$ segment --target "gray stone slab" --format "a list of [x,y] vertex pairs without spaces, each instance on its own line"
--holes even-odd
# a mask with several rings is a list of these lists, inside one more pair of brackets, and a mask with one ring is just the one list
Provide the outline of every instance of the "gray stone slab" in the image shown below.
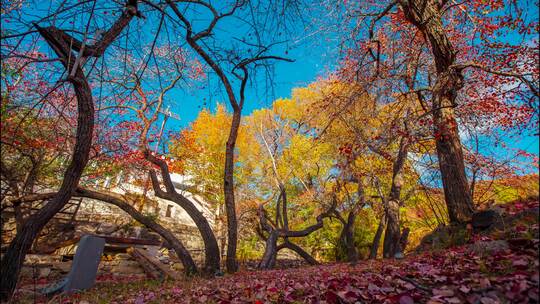
[[64,292],[70,292],[88,289],[94,285],[97,272],[105,244],[105,239],[98,237],[86,235],[82,237],[77,247],[71,269],[67,277],[67,281],[63,289]]
[[50,295],[60,292],[74,292],[91,288],[94,284],[98,268],[104,248],[105,243],[105,239],[98,237],[86,235],[79,240],[71,268],[67,276],[61,280],[42,289],[41,292],[45,294]]

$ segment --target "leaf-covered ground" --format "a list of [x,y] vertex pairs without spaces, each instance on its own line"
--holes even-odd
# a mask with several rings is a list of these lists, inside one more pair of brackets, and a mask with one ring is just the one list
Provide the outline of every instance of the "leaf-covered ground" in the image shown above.
[[269,271],[242,271],[233,275],[211,279],[193,279],[181,282],[129,281],[120,282],[108,281],[99,283],[97,287],[84,293],[70,296],[59,296],[49,302],[60,303],[274,303],[479,303],[485,304],[498,303],[539,303],[539,284],[538,239],[531,236],[531,231],[538,231],[538,223],[526,226],[516,225],[505,236],[504,246],[489,236],[477,236],[466,245],[409,256],[402,260],[362,261],[355,265],[345,263]]

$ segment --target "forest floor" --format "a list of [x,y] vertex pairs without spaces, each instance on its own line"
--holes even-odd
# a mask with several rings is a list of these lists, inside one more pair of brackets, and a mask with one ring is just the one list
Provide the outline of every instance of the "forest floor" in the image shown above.
[[18,299],[24,302],[73,303],[87,304],[92,303],[253,303],[397,303],[403,304],[418,303],[539,303],[538,201],[508,205],[506,213],[517,214],[523,209],[529,210],[529,216],[522,216],[503,232],[499,231],[474,235],[465,244],[443,249],[433,249],[420,253],[407,255],[403,260],[387,260],[361,261],[356,264],[340,263],[280,270],[258,271],[241,271],[235,274],[211,279],[194,278],[189,280],[160,282],[154,281],[132,281],[128,278],[122,282],[114,281],[102,276],[97,286],[88,291],[70,296],[60,295],[48,300],[24,296]]

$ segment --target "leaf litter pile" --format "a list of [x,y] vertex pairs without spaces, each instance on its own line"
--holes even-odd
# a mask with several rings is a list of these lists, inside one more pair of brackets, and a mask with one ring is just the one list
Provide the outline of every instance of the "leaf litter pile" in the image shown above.
[[538,239],[530,236],[531,229],[538,231],[538,223],[526,227],[518,225],[512,227],[511,238],[506,234],[506,247],[480,252],[470,249],[481,244],[486,247],[498,241],[492,235],[476,236],[467,244],[442,250],[435,250],[408,256],[402,260],[361,261],[355,265],[346,263],[330,264],[281,270],[257,271],[241,271],[235,274],[211,279],[196,278],[184,281],[169,281],[161,283],[154,281],[126,282],[102,281],[95,288],[80,294],[58,296],[48,302],[65,303],[139,303],[252,303],[256,304],[271,303],[398,303],[402,304],[419,303],[479,303],[483,304],[502,303],[538,303],[539,285]]

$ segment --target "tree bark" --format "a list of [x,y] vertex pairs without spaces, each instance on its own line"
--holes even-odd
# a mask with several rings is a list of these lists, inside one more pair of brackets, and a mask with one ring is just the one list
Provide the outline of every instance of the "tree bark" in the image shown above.
[[383,257],[387,258],[391,258],[395,256],[395,254],[399,252],[400,228],[400,222],[399,213],[401,189],[404,182],[403,179],[403,171],[407,157],[409,143],[405,135],[401,138],[397,156],[393,165],[392,183],[390,191],[389,200],[386,205],[386,216],[387,224],[383,246]]
[[293,243],[286,239],[285,239],[284,243],[279,247],[283,248],[287,248],[295,252],[302,257],[305,261],[311,265],[318,265],[319,263],[308,253],[299,246]]
[[429,42],[436,66],[437,78],[433,90],[433,106],[434,128],[439,165],[450,222],[466,222],[470,220],[474,211],[474,206],[465,171],[462,148],[454,112],[456,97],[463,84],[463,74],[457,69],[450,68],[455,62],[456,51],[449,40],[443,25],[441,14],[441,6],[439,1],[431,0],[400,0],[400,4],[407,19],[422,32]]
[[354,224],[356,216],[355,212],[351,211],[348,216],[345,224],[344,225],[339,238],[340,242],[343,246],[345,248],[345,252],[347,257],[347,261],[352,263],[357,262],[359,258],[358,256],[358,252],[354,243]]
[[265,251],[261,260],[258,265],[259,270],[260,269],[271,269],[275,266],[275,262],[277,257],[277,243],[278,235],[277,231],[273,230],[272,230],[269,235],[266,241]]
[[224,199],[227,221],[227,249],[226,266],[229,273],[238,271],[238,265],[236,257],[237,239],[237,222],[234,192],[234,152],[241,119],[241,113],[243,106],[245,97],[244,93],[247,80],[247,70],[244,66],[240,67],[244,72],[244,78],[242,78],[239,93],[240,97],[238,101],[230,81],[224,71],[216,61],[199,45],[198,40],[211,35],[215,25],[222,16],[215,15],[208,28],[196,34],[193,33],[192,25],[179,9],[173,1],[167,0],[168,5],[172,8],[173,11],[186,26],[186,41],[203,59],[215,72],[224,86],[230,103],[233,109],[233,114],[229,136],[226,145],[224,176]]
[[357,178],[358,186],[357,188],[358,200],[348,215],[340,237],[345,245],[347,256],[348,262],[354,263],[359,260],[359,254],[354,242],[354,227],[356,219],[357,214],[360,209],[364,207],[366,203],[364,190],[364,186],[362,178]]
[[410,231],[410,229],[408,228],[404,228],[401,234],[399,243],[400,247],[400,249],[399,247],[401,253],[405,253],[404,252],[408,243],[408,239]]
[[[73,53],[72,49],[78,50],[74,45],[78,41],[69,35],[53,26],[44,29],[35,25],[38,31],[59,58],[69,75],[68,80],[73,86],[77,100],[78,114],[77,121],[76,140],[71,160],[64,174],[63,181],[57,194],[41,209],[35,214],[26,220],[10,244],[1,262],[0,289],[0,302],[9,301],[15,289],[22,264],[27,253],[35,239],[41,230],[56,213],[61,210],[70,199],[73,192],[78,185],[81,176],[88,161],[92,142],[94,123],[94,107],[91,89],[80,63],[75,66],[76,60],[69,60],[76,57]],[[93,46],[89,45],[89,48],[98,48],[91,56],[98,57],[102,55],[105,50],[116,38],[133,17],[138,14],[137,2],[130,0],[124,12],[108,31],[104,33],[101,40]]]
[[[41,230],[57,212],[61,210],[70,199],[73,191],[77,186],[80,178],[87,163],[92,142],[92,135],[94,124],[94,109],[90,86],[81,68],[77,66],[75,77],[70,79],[76,93],[78,110],[76,141],[71,161],[67,168],[60,188],[54,198],[35,214],[26,220],[10,244],[7,251],[2,260],[1,265],[2,272],[1,281],[0,301],[8,301],[16,286],[20,270],[25,257],[33,242]],[[72,53],[66,41],[57,41],[63,46],[62,53],[57,48],[53,47],[61,59],[68,71],[72,65],[66,59],[66,52]],[[49,44],[51,39],[58,39],[45,29],[39,29]]]
[[381,238],[386,226],[386,211],[383,211],[375,236],[371,247],[369,259],[376,259],[380,243]]
[[226,144],[226,150],[224,174],[224,194],[227,223],[227,252],[226,263],[227,271],[231,273],[238,271],[238,266],[236,258],[237,238],[238,238],[237,233],[237,222],[235,205],[234,182],[234,151],[238,134],[238,130],[240,126],[241,114],[241,108],[233,112],[232,122],[229,137]]
[[[470,220],[474,211],[473,200],[465,172],[465,168],[463,159],[462,148],[456,121],[454,117],[454,110],[451,108],[445,108],[434,112],[434,123],[438,131],[436,143],[437,151],[443,186],[450,222],[466,222]],[[448,98],[442,98],[441,102],[441,106],[448,106],[449,102]],[[441,83],[440,86],[446,85]]]
[[[331,213],[335,211],[335,204],[333,204],[329,210],[317,216],[317,223],[299,231],[291,231],[287,229],[282,229],[278,228],[279,222],[273,223],[268,223],[271,222],[262,204],[258,208],[258,213],[260,224],[263,230],[269,233],[269,235],[266,239],[261,230],[259,234],[266,242],[265,252],[261,261],[258,267],[262,269],[269,269],[274,267],[277,253],[280,249],[288,248],[296,252],[310,264],[318,264],[318,262],[300,247],[288,241],[288,237],[304,237],[323,227],[323,219],[330,216]],[[284,243],[278,246],[276,246],[278,238],[284,238]],[[285,197],[281,204],[287,204]]]
[[399,202],[395,200],[391,200],[387,203],[387,207],[386,214],[387,222],[384,240],[383,245],[383,258],[392,258],[397,253],[399,245],[400,230],[399,223]]
[[152,169],[150,172],[153,188],[156,196],[160,198],[174,202],[186,211],[195,224],[201,234],[205,248],[205,261],[204,272],[209,275],[214,275],[215,273],[220,271],[220,256],[218,243],[216,238],[210,225],[202,212],[198,210],[196,206],[188,199],[176,191],[170,177],[167,165],[164,161],[155,157],[147,150],[143,151],[147,160],[160,167],[162,179],[166,190],[164,191],[160,188],[160,184],[155,172]]

